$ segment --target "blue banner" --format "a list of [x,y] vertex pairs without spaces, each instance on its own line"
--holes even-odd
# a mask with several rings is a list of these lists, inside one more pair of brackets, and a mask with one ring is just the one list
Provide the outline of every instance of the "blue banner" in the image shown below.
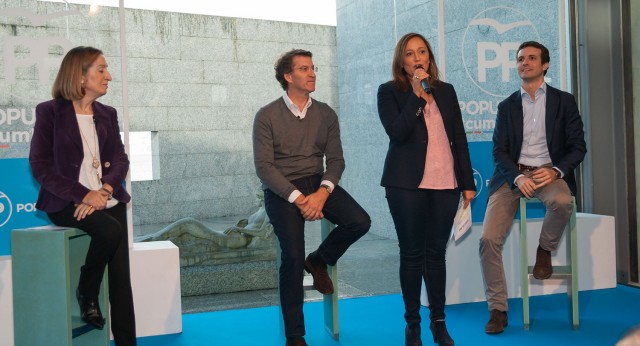
[[37,183],[33,178],[29,166],[28,159],[24,158],[18,159],[4,159],[0,160],[0,255],[10,255],[10,234],[13,229],[34,227],[51,224],[46,214],[35,209],[35,204],[37,197],[39,187]]
[[469,142],[469,148],[474,174],[474,178],[476,186],[476,196],[472,204],[472,222],[480,222],[484,220],[486,206],[488,198],[487,191],[488,184],[494,169],[494,165],[492,155],[492,142]]

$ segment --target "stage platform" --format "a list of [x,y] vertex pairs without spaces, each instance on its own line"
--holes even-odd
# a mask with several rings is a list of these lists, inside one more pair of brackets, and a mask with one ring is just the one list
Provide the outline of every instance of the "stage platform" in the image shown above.
[[[184,317],[179,312],[188,313],[240,309],[277,305],[277,296],[274,290],[255,291],[206,296],[186,297],[180,299],[177,248],[166,242],[156,243],[135,243],[131,254],[134,277],[134,294],[136,298],[136,312],[139,317],[138,332],[139,336],[147,336],[178,333],[182,328]],[[397,241],[369,234],[353,245],[341,260],[338,286],[341,299],[395,294],[399,294]],[[613,217],[578,213],[578,230],[580,290],[592,290],[615,287],[615,229]],[[483,226],[475,223],[470,233],[456,243],[449,244],[447,256],[448,279],[447,286],[447,304],[455,304],[483,301],[484,297],[478,252],[478,242]],[[13,346],[13,328],[11,282],[11,256],[1,256],[0,261],[0,321],[0,346]],[[505,245],[504,256],[510,297],[520,297],[518,237],[517,227],[516,223]],[[556,279],[541,283],[533,283],[532,295],[558,293],[564,292],[564,283]],[[307,251],[314,251],[319,241],[319,222],[309,223],[306,233]],[[529,255],[535,254],[536,242],[541,220],[531,220],[529,227]],[[322,299],[319,293],[308,290],[306,300],[311,301]],[[555,262],[564,258],[562,243],[559,252],[554,257]]]

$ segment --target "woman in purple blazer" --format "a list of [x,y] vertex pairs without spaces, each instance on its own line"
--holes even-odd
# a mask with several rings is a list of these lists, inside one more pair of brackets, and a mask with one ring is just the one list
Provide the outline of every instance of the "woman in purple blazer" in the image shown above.
[[123,186],[129,167],[129,162],[120,136],[116,110],[95,100],[106,94],[111,77],[102,51],[91,47],[77,47],[70,50],[63,59],[52,89],[53,100],[43,102],[36,107],[36,118],[29,159],[33,175],[40,185],[40,189],[36,207],[45,212],[53,223],[59,226],[80,228],[88,234],[91,240],[76,292],[83,321],[99,329],[103,329],[105,321],[98,304],[98,294],[105,269],[108,264],[109,294],[112,320],[111,327],[116,345],[136,345],[134,308],[130,278],[126,207],[131,198]]
[[466,137],[456,93],[453,86],[439,80],[438,71],[431,47],[424,37],[414,32],[403,36],[396,45],[392,67],[393,80],[381,85],[378,90],[378,110],[380,119],[389,139],[389,146],[384,166],[381,183],[385,190],[387,200],[398,238],[400,250],[400,280],[405,308],[405,345],[422,345],[421,337],[420,296],[423,277],[429,299],[430,327],[434,342],[441,346],[454,344],[446,328],[444,317],[446,277],[445,253],[454,218],[461,194],[466,208],[475,195],[475,186]]

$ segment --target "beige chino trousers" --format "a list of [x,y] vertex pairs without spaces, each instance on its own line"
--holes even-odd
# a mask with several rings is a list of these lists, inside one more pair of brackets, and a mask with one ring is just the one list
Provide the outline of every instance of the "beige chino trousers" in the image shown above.
[[[490,196],[487,206],[479,249],[485,288],[485,293],[489,310],[496,309],[502,311],[508,311],[506,281],[502,255],[503,246],[506,238],[513,225],[514,218],[519,205],[519,198],[524,196],[518,188],[513,189],[506,183]],[[565,228],[569,221],[572,211],[572,197],[569,187],[563,179],[557,179],[552,183],[536,190],[534,196],[542,201],[546,208],[546,211],[538,244],[544,249],[550,251],[556,251]],[[522,171],[529,178],[534,171]]]

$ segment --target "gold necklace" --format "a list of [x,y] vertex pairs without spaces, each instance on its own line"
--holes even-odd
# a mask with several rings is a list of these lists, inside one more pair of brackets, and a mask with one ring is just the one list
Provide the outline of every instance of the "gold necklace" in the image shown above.
[[96,125],[92,123],[94,132],[93,141],[94,146],[94,150],[92,150],[87,141],[80,126],[79,125],[79,129],[82,139],[86,145],[89,151],[92,156],[92,165],[96,171],[96,175],[98,179],[98,182],[101,182],[100,173],[96,170],[100,167],[100,163],[96,156],[97,154],[97,147],[96,140],[97,134],[95,126]]

